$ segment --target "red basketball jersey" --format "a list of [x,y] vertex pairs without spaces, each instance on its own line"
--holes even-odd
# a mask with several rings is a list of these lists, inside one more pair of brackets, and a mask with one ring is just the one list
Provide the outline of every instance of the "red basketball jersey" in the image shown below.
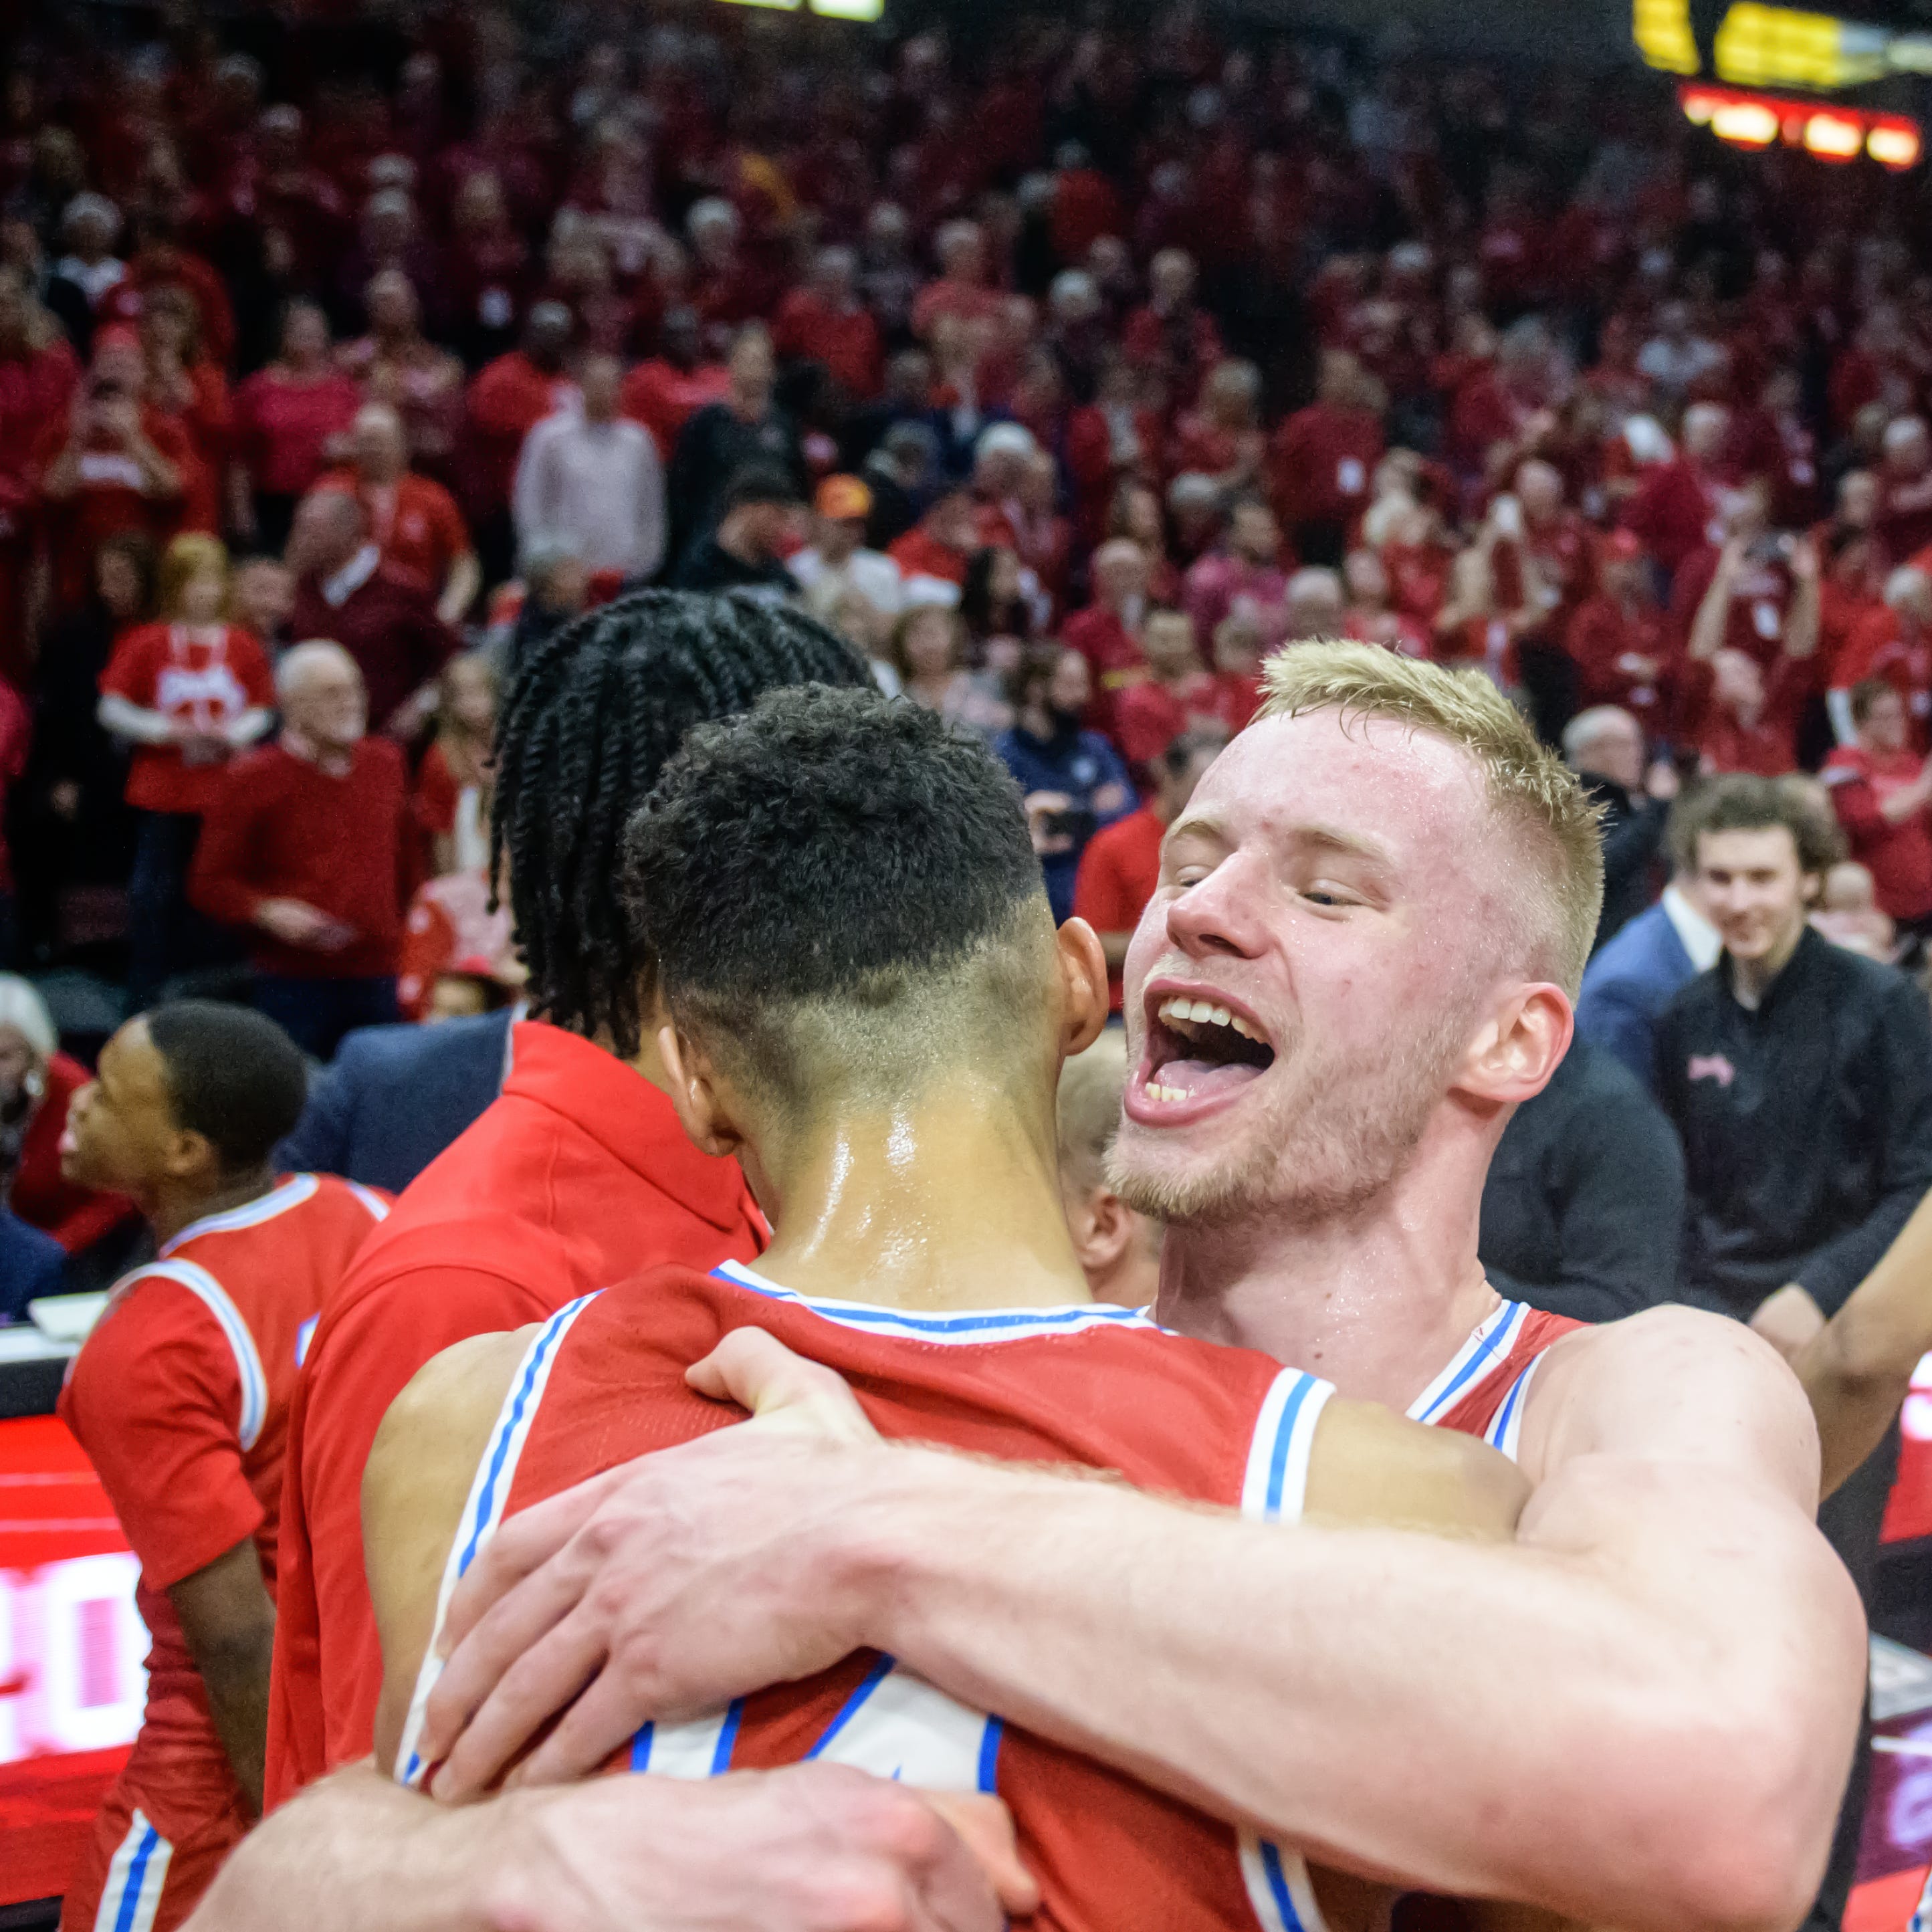
[[362,1241],[388,1211],[383,1197],[333,1177],[297,1174],[243,1207],[195,1222],[114,1286],[106,1310],[69,1370],[58,1410],[93,1463],[142,1568],[136,1604],[152,1638],[145,1720],[124,1776],[164,1840],[188,1837],[233,1801],[238,1790],[167,1590],[251,1535],[272,1592],[287,1412],[301,1354],[322,1304]]
[[[619,1463],[742,1419],[688,1388],[683,1372],[734,1328],[756,1325],[846,1378],[880,1433],[1006,1460],[1115,1471],[1138,1486],[1282,1522],[1299,1516],[1312,1438],[1330,1385],[1258,1354],[1196,1342],[1159,1330],[1144,1313],[1104,1305],[921,1316],[860,1304],[806,1300],[733,1263],[713,1274],[663,1269],[569,1306],[541,1329],[520,1364],[479,1468],[446,1572],[438,1623],[457,1582],[501,1519]],[[996,1791],[1012,1810],[1023,1856],[1042,1887],[1040,1926],[1060,1932],[1166,1932],[1259,1925],[1269,1932],[1316,1932],[1323,1922],[1300,1858],[941,1694],[878,1653],[860,1653],[816,1678],[756,1694],[707,1720],[646,1729],[608,1767],[694,1778],[825,1757],[929,1789]],[[405,1783],[427,1773],[412,1748],[436,1669],[431,1652],[419,1682],[398,1768]],[[1331,1914],[1362,1889],[1322,1875]]]

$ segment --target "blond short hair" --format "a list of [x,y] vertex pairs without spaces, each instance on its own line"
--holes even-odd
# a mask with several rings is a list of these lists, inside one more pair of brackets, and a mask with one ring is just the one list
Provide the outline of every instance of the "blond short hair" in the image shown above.
[[1332,709],[1348,718],[1386,718],[1448,742],[1467,754],[1480,770],[1492,808],[1520,851],[1524,886],[1522,934],[1530,973],[1556,981],[1574,997],[1594,939],[1603,900],[1604,872],[1599,827],[1600,812],[1574,774],[1490,680],[1478,670],[1450,670],[1370,644],[1314,639],[1293,644],[1270,657],[1263,669],[1261,717],[1287,718]]

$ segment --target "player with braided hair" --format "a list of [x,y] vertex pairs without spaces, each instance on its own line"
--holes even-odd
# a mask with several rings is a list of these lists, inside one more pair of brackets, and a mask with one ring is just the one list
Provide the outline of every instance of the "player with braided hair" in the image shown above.
[[516,939],[528,964],[530,1018],[514,1024],[501,1095],[407,1190],[379,1241],[367,1246],[315,1331],[291,1415],[266,1786],[270,1805],[329,1768],[366,1756],[382,1672],[363,1567],[359,1502],[363,1465],[385,1409],[417,1370],[440,1351],[473,1336],[518,1328],[654,1261],[700,1267],[756,1258],[766,1232],[736,1164],[696,1152],[680,1130],[654,1042],[641,1038],[637,992],[644,957],[627,928],[618,889],[622,831],[692,726],[746,711],[764,692],[798,684],[859,686],[868,681],[865,663],[834,633],[798,610],[736,598],[646,590],[584,616],[549,639],[524,665],[498,728],[492,862],[506,859]]
[[864,668],[843,640],[794,607],[743,598],[647,589],[634,593],[566,626],[535,652],[520,675],[498,730],[492,834],[492,865],[507,855],[517,941],[528,968],[530,1010],[556,1025],[609,1043],[622,1058],[639,1052],[637,956],[614,890],[622,830],[692,724],[742,713],[766,690],[806,684],[850,686],[866,682]]

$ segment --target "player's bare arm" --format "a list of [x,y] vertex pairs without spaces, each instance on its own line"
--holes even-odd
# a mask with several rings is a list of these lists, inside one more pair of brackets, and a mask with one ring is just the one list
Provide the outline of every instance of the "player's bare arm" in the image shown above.
[[[695,1784],[652,1777],[602,1779],[572,1790],[509,1792],[460,1810],[439,1807],[366,1763],[335,1774],[280,1809],[238,1847],[188,1924],[193,1932],[495,1932],[508,1923],[539,1932],[688,1932],[724,1925],[758,1926],[763,1932],[851,1932],[878,1925],[898,1932],[992,1932],[1034,1899],[1000,1808],[980,1800],[939,1810],[914,1794],[837,1765],[818,1764]],[[444,1561],[482,1448],[528,1340],[525,1334],[478,1337],[445,1352],[415,1377],[385,1420],[364,1481],[371,1586],[390,1667],[378,1729],[379,1759],[392,1758],[434,1622]],[[986,1875],[998,1873],[1005,1903]]]
[[258,1814],[261,1808],[270,1666],[274,1631],[274,1607],[265,1585],[254,1538],[246,1538],[212,1562],[172,1586],[167,1592],[207,1692],[217,1731],[252,1810]]
[[[1600,1923],[1753,1932],[1796,1922],[1816,1882],[1856,1723],[1864,1628],[1850,1583],[1815,1531],[1816,1434],[1802,1392],[1769,1350],[1742,1330],[1689,1310],[1665,1310],[1560,1342],[1532,1385],[1522,1448],[1535,1489],[1514,1544],[1502,1549],[1360,1528],[1265,1531],[1114,1488],[909,1448],[717,1435],[656,1456],[506,1525],[473,1586],[478,1606],[562,1546],[566,1554],[489,1611],[460,1666],[530,1652],[499,1694],[547,1714],[604,1660],[592,1693],[621,1705],[622,1720],[715,1706],[770,1677],[770,1660],[878,1646],[947,1690],[1346,1869],[1462,1895],[1503,1897]],[[544,1686],[545,1654],[576,1672],[562,1692]],[[737,1598],[755,1606],[722,1625],[706,1606]],[[446,1714],[463,1708],[464,1680],[445,1676]]]
[[1819,1428],[1822,1453],[1821,1495],[1831,1495],[1876,1449],[1909,1394],[1912,1370],[1932,1345],[1932,1196],[1913,1213],[1878,1264],[1829,1321],[1792,1357],[1792,1366],[1810,1400]]

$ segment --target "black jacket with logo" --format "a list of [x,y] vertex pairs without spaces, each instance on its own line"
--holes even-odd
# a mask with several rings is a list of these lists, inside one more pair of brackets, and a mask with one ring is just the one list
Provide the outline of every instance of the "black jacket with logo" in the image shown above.
[[1808,929],[1754,1012],[1734,998],[1728,956],[1682,989],[1662,1018],[1658,1037],[1658,1096],[1684,1145],[1688,1195],[1682,1289],[1684,1299],[1747,1319],[1765,1298],[1788,1282],[1802,1284],[1828,1316],[1836,1311],[1884,1252],[1932,1180],[1932,1016],[1925,994],[1902,974],[1840,948]]

